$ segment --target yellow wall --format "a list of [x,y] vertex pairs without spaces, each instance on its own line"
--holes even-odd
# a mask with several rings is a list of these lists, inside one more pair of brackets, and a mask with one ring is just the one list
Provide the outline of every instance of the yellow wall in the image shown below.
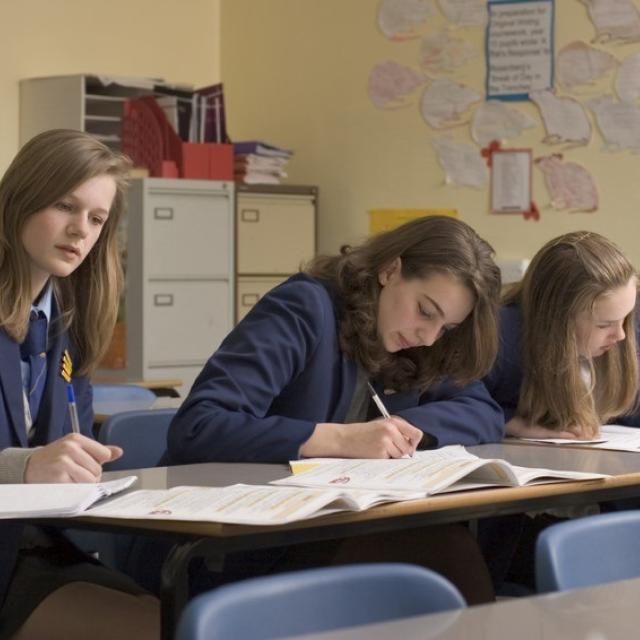
[[0,174],[4,171],[18,147],[19,99],[19,79],[31,77],[85,73],[154,77],[201,86],[220,80],[219,42],[219,0],[3,0],[0,4],[0,150]]
[[[488,191],[446,186],[429,139],[435,133],[423,122],[418,109],[419,91],[408,108],[391,111],[378,110],[370,103],[366,91],[369,72],[375,64],[388,59],[416,67],[419,42],[391,43],[376,29],[377,0],[221,0],[221,60],[230,135],[238,139],[259,138],[297,150],[291,163],[289,182],[320,185],[319,249],[332,252],[343,242],[357,240],[367,232],[367,209],[390,207],[454,207],[495,246],[500,258],[530,257],[545,240],[571,229],[588,228],[603,232],[619,243],[636,263],[640,264],[640,189],[635,188],[639,178],[640,159],[628,152],[602,153],[602,139],[597,131],[587,148],[566,151],[564,158],[582,163],[594,174],[600,193],[600,211],[591,214],[558,212],[547,208],[548,195],[540,172],[534,168],[534,196],[542,210],[541,222],[524,221],[520,215],[497,216],[488,214]],[[577,0],[556,0],[556,52],[574,39],[591,40],[594,31],[583,5]],[[543,130],[534,105],[517,103],[540,124],[506,146],[532,146],[537,156],[559,150],[542,144]],[[481,55],[453,77],[483,92],[484,63]],[[481,53],[484,34],[480,28],[458,29]],[[640,49],[639,44],[603,46],[620,59]],[[468,128],[453,131],[457,140],[470,140]],[[438,20],[422,31],[431,32],[444,21]],[[612,83],[611,77],[598,88],[604,89]]]

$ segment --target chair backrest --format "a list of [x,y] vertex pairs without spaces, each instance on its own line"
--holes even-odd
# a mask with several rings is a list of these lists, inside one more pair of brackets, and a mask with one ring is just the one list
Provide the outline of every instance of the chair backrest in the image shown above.
[[212,638],[219,640],[263,640],[307,633],[329,631],[340,628],[465,607],[465,601],[456,588],[443,577],[425,568],[407,564],[379,563],[312,569],[246,580],[222,587],[194,598],[186,607],[178,625],[176,640],[201,640]]
[[541,533],[536,543],[536,583],[539,592],[557,591],[578,588],[640,576],[640,511],[625,511],[578,518],[550,526]]
[[125,452],[121,458],[105,465],[104,470],[109,471],[136,468],[154,467],[159,463],[166,449],[167,433],[171,421],[177,409],[149,409],[151,410],[131,411],[114,414],[107,419],[100,427],[98,434],[98,441],[104,444],[116,445],[122,447]]
[[136,401],[148,401],[150,406],[154,401],[156,397],[152,390],[139,386],[130,384],[93,384],[93,403]]

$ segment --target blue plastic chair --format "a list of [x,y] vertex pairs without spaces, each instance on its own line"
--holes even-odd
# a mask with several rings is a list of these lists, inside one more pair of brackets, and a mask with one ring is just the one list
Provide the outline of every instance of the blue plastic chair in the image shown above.
[[590,586],[640,576],[640,510],[603,514],[571,520],[553,525],[543,531],[538,538],[536,548],[536,584],[539,592],[560,591]]
[[93,384],[93,399],[94,403],[135,401],[147,401],[152,404],[156,397],[153,391],[142,386],[127,384]]
[[177,409],[150,409],[139,411],[131,411],[115,414],[109,417],[100,428],[98,434],[98,441],[103,444],[117,445],[123,448],[124,452],[122,457],[104,465],[104,471],[110,471],[137,468],[145,468],[157,466],[166,450],[167,433],[171,421]]
[[441,611],[464,608],[466,604],[461,594],[448,580],[430,570],[409,564],[380,563],[353,565],[299,571],[249,579],[222,587],[194,598],[185,608],[177,629],[176,640],[264,640],[308,633],[329,631],[346,627]]
[[[124,449],[123,457],[104,465],[104,471],[110,471],[152,467],[157,466],[166,450],[167,431],[177,409],[161,409],[155,410],[133,411],[115,414],[107,419],[98,432],[98,442],[120,446]],[[77,530],[68,530],[67,535],[77,546],[89,553],[96,554],[104,564],[120,570],[126,570],[136,537],[129,534],[115,534]]]

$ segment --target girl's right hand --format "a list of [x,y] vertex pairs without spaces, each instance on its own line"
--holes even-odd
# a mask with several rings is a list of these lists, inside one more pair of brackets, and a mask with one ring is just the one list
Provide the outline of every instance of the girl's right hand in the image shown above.
[[381,418],[368,422],[347,424],[325,423],[317,424],[312,436],[301,446],[300,453],[306,457],[388,458],[399,458],[413,455],[423,436],[423,432],[398,416],[392,416],[388,419]]
[[102,473],[102,465],[120,457],[123,452],[119,447],[103,445],[83,435],[74,433],[65,436],[47,445],[35,449],[27,461],[24,474],[24,482],[29,483],[94,483],[100,480]]

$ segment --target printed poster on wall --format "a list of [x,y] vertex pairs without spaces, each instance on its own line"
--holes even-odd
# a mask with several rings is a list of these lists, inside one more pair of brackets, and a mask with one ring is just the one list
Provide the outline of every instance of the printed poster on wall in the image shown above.
[[486,89],[487,99],[514,100],[527,100],[530,92],[553,88],[554,77],[554,0],[488,0],[489,16],[486,33]]
[[531,211],[532,196],[531,181],[532,154],[530,149],[500,149],[493,151],[491,157],[491,187],[490,192],[492,213],[524,213]]

